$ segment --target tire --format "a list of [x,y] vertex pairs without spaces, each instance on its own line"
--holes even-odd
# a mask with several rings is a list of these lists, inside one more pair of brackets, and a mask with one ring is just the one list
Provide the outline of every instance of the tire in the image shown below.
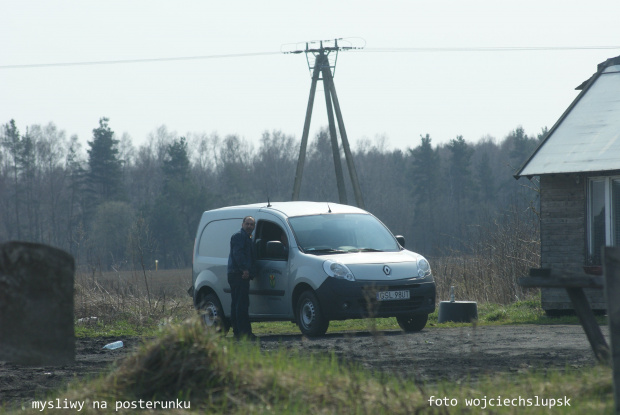
[[202,300],[200,304],[199,310],[201,318],[207,328],[221,332],[222,335],[226,335],[230,328],[230,323],[224,316],[223,310],[220,302],[218,298],[215,294],[212,293],[205,296]]
[[419,332],[425,327],[428,320],[428,315],[424,314],[422,315],[418,315],[400,316],[396,317],[398,323],[402,330],[406,332]]
[[330,322],[324,316],[320,308],[318,300],[313,292],[309,291],[306,291],[302,293],[297,302],[296,311],[296,317],[297,323],[302,334],[312,337],[323,336],[326,332]]

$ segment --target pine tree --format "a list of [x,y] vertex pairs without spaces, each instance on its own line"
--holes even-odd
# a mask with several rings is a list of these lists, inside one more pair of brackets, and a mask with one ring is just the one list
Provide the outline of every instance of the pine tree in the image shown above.
[[189,179],[190,169],[190,163],[188,155],[188,148],[185,137],[180,138],[167,146],[167,151],[166,156],[164,159],[162,168],[166,181],[165,185],[170,185],[171,182],[185,183]]
[[427,252],[431,252],[434,246],[438,241],[436,224],[440,219],[437,214],[439,210],[439,198],[441,190],[440,175],[440,159],[437,151],[432,148],[432,140],[428,133],[426,136],[421,136],[421,143],[418,147],[409,150],[411,158],[410,172],[412,195],[414,199],[415,207],[414,214],[416,231],[413,233],[416,238],[415,243],[416,249]]
[[451,160],[449,168],[449,180],[452,199],[458,212],[460,212],[467,199],[471,199],[472,192],[474,185],[471,176],[471,161],[474,151],[464,139],[460,134],[447,145],[451,153]]
[[432,147],[432,140],[428,133],[426,136],[421,136],[421,144],[414,149],[409,150],[412,160],[410,168],[410,174],[412,179],[415,199],[417,208],[421,205],[426,204],[429,199],[435,199],[438,189],[440,160],[438,155]]
[[192,179],[187,144],[185,138],[181,138],[166,146],[166,152],[161,166],[164,176],[164,182],[162,194],[152,208],[150,214],[149,228],[153,236],[158,242],[158,259],[163,267],[181,267],[191,263],[191,245],[201,212],[206,210],[207,200],[207,194],[205,190],[198,187]]
[[114,138],[114,133],[108,125],[109,119],[104,117],[99,120],[99,127],[93,130],[93,140],[88,142],[91,149],[87,150],[89,170],[87,176],[87,185],[94,202],[97,204],[104,201],[122,200],[121,183],[122,183],[121,164],[119,157],[118,145],[119,141]]

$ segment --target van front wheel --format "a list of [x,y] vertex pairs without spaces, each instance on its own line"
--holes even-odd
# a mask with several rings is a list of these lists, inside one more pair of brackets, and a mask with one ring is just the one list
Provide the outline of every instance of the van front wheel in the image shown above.
[[229,331],[230,325],[224,316],[223,310],[219,300],[215,294],[212,293],[205,296],[202,300],[199,308],[201,317],[208,329],[213,329],[221,332],[221,334],[225,336]]
[[428,315],[424,314],[422,315],[398,316],[397,321],[402,330],[406,332],[416,332],[420,331],[424,328],[426,324],[428,319]]
[[296,316],[298,325],[302,334],[312,337],[325,335],[330,322],[323,316],[318,300],[313,292],[309,291],[305,291],[299,298],[296,308]]

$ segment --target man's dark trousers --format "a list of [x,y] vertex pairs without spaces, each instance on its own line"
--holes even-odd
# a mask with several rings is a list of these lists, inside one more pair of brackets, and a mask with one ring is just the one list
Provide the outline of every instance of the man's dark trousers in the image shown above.
[[231,296],[232,300],[231,307],[231,320],[234,336],[238,337],[251,334],[251,327],[249,317],[249,289],[250,279],[243,279],[241,273],[228,273],[228,280],[231,290]]

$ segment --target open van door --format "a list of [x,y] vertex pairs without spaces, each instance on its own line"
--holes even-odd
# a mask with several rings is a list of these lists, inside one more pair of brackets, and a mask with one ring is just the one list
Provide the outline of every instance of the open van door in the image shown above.
[[284,227],[274,221],[257,218],[257,224],[255,232],[255,244],[258,274],[250,283],[250,316],[259,316],[264,319],[270,316],[282,316],[290,313],[290,303],[285,299],[290,297],[289,288],[289,236]]

